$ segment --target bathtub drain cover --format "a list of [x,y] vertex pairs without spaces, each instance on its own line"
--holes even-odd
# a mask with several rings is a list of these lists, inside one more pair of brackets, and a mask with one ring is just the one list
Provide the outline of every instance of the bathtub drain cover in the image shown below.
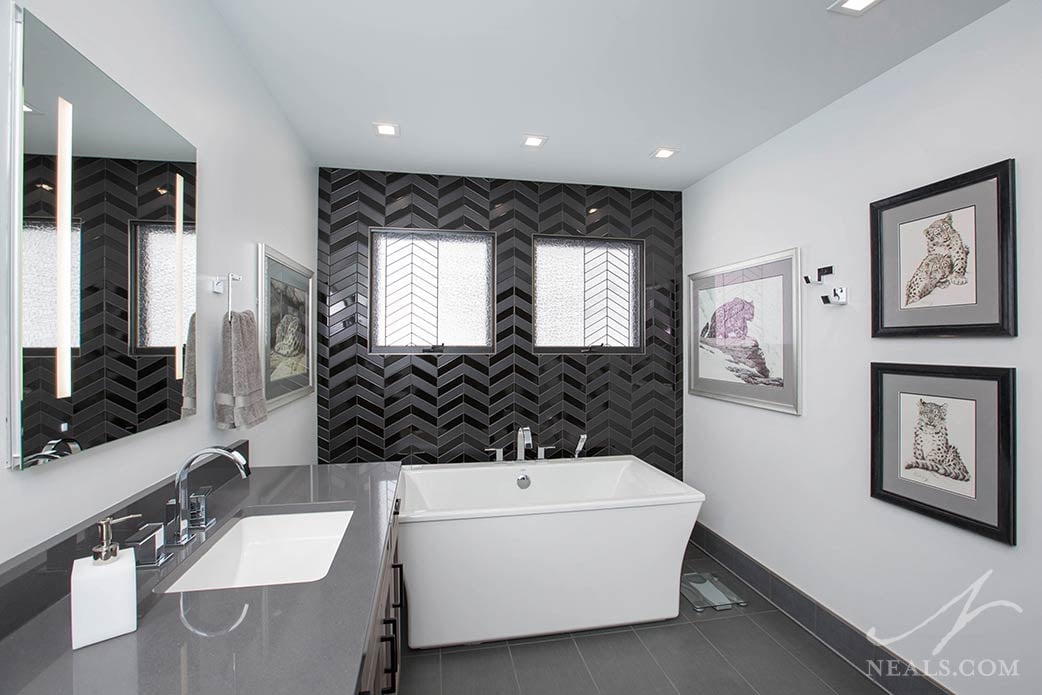
[[692,605],[697,613],[709,608],[719,611],[728,610],[735,606],[745,607],[748,603],[725,584],[723,580],[714,572],[696,572],[681,574],[681,593]]

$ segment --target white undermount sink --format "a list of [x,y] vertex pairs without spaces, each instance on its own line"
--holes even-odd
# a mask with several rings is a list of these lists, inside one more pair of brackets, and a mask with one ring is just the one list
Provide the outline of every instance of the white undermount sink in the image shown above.
[[345,534],[352,515],[352,511],[326,511],[322,512],[290,513],[247,516],[237,520],[225,534],[218,538],[184,574],[166,589],[164,593],[174,593],[232,588],[309,582],[321,579],[328,573],[337,550]]

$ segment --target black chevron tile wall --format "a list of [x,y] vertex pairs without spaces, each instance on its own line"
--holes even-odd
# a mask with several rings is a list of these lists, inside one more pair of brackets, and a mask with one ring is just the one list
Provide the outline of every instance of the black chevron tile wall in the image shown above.
[[[517,427],[532,426],[538,445],[554,446],[551,456],[568,455],[583,431],[589,435],[589,454],[633,453],[672,475],[681,476],[682,347],[680,342],[681,280],[681,193],[578,185],[322,168],[319,179],[318,277],[319,281],[318,402],[320,461],[329,463],[400,459],[407,464],[485,460],[488,447],[506,447],[511,456]],[[393,355],[368,353],[369,228],[384,227],[489,230],[496,234],[495,354]],[[538,354],[533,350],[532,243],[535,234],[643,239],[645,243],[645,310],[646,348],[643,354]]]
[[[195,219],[195,164],[77,157],[73,161],[73,215],[82,225],[81,266],[80,348],[73,354],[73,396],[64,400],[55,397],[54,356],[41,349],[27,350],[23,357],[22,447],[25,454],[40,451],[47,441],[60,435],[62,424],[86,448],[171,422],[181,418],[181,382],[174,379],[173,350],[166,354],[134,354],[130,347],[130,220],[174,220],[174,196],[157,191],[160,187],[172,192],[175,172],[185,176],[185,218],[190,221]],[[28,155],[25,159],[24,184],[24,217],[54,218],[54,191],[36,184],[53,185],[56,176],[54,156]]]

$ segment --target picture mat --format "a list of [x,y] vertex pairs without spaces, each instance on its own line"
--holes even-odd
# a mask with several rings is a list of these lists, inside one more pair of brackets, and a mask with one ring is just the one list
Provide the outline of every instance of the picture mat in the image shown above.
[[[886,373],[882,377],[882,435],[883,441],[882,490],[895,494],[993,526],[998,524],[998,383],[990,380],[941,377]],[[902,467],[900,445],[900,398],[902,393],[926,394],[927,399],[938,397],[976,401],[977,426],[975,448],[976,498],[972,499],[904,479],[900,475]]]
[[[1000,318],[999,287],[1002,280],[999,276],[998,181],[993,178],[963,188],[885,210],[881,212],[880,256],[883,276],[886,280],[880,288],[884,326],[889,327],[978,324],[999,322]],[[907,222],[928,218],[966,207],[975,207],[975,244],[976,304],[970,305],[928,307],[914,311],[902,311],[905,287],[900,281],[900,225]]]

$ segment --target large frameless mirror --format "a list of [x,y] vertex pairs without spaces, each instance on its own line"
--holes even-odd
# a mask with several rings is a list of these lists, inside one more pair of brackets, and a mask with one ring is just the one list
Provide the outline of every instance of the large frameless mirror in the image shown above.
[[21,172],[20,193],[15,189],[13,207],[14,308],[10,337],[15,359],[11,407],[21,418],[13,418],[11,465],[23,469],[175,421],[194,412],[194,326],[196,278],[196,151],[192,145],[33,15],[19,10],[22,85],[21,128],[16,127],[13,170]]

